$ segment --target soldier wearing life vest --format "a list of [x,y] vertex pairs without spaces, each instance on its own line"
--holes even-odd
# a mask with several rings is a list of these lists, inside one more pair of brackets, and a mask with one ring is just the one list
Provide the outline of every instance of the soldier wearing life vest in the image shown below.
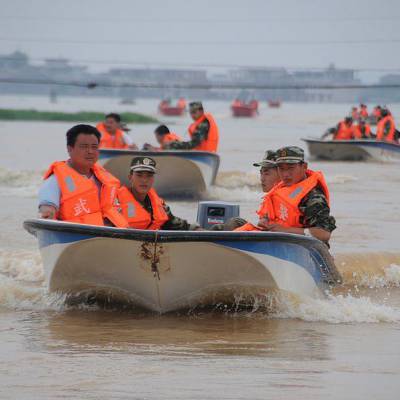
[[165,148],[167,149],[180,150],[192,150],[212,152],[217,152],[219,140],[219,134],[217,125],[212,115],[204,112],[203,106],[201,102],[193,102],[189,104],[189,112],[194,122],[190,125],[188,130],[191,140],[189,141],[174,141],[167,144]]
[[155,178],[156,168],[156,164],[155,160],[149,157],[136,157],[132,159],[129,177],[130,187],[122,186],[118,192],[119,207],[123,216],[128,222],[130,228],[150,230],[194,230],[200,228],[195,224],[191,224],[184,220],[173,215],[170,209],[163,199],[159,197],[153,186]]
[[357,107],[352,107],[351,114],[350,112],[350,117],[351,117],[353,121],[357,121],[360,117],[360,115]]
[[352,129],[353,121],[352,117],[347,117],[342,121],[340,121],[336,128],[336,130],[334,133],[333,140],[348,140],[352,139],[353,134]]
[[[271,150],[267,150],[264,154],[262,160],[252,164],[259,169],[260,177],[260,181],[262,190],[265,194],[269,192],[280,180],[279,175],[277,169],[277,164],[275,163],[276,157],[276,152]],[[212,227],[211,230],[224,231],[231,231],[243,226],[248,223],[245,219],[239,217],[235,217],[230,219],[226,222],[222,224],[217,224]]]
[[366,122],[363,118],[358,122],[359,123],[352,126],[353,137],[355,140],[364,139],[372,139],[371,127]]
[[127,227],[128,223],[118,211],[117,193],[120,186],[119,180],[113,176],[97,163],[99,152],[100,133],[95,127],[83,124],[72,127],[67,133],[67,147],[70,158],[66,161],[59,161],[52,163],[44,176],[45,180],[39,191],[39,213],[41,218],[59,220],[84,224],[99,225],[111,224],[118,227]]
[[384,108],[385,109],[381,109],[381,113],[377,123],[376,132],[376,140],[380,141],[395,142],[397,141],[396,134],[396,129],[394,120],[389,110]]
[[281,181],[266,194],[258,212],[259,221],[257,225],[247,224],[237,230],[242,231],[260,230],[275,232],[283,232],[314,236],[318,239],[327,243],[330,239],[331,233],[336,227],[334,218],[330,216],[329,193],[325,180],[321,172],[309,170],[307,164],[304,160],[304,152],[301,148],[293,146],[281,148],[277,152],[276,160],[279,176]]
[[104,122],[99,123],[96,127],[101,134],[100,148],[117,149],[131,149],[136,150],[139,148],[133,142],[129,135],[122,129],[123,125],[121,122],[121,118],[119,114],[111,113],[106,116]]
[[360,118],[365,120],[369,117],[368,108],[367,110],[367,105],[366,105],[362,103],[360,105],[360,113],[359,111]]
[[376,105],[373,110],[372,113],[372,115],[376,122],[378,121],[381,116],[382,107],[380,105]]
[[182,141],[182,140],[179,136],[172,132],[170,132],[169,128],[165,125],[161,125],[156,128],[154,132],[157,142],[159,143],[160,147],[156,147],[146,142],[143,146],[143,150],[154,151],[165,150],[168,144],[175,141]]

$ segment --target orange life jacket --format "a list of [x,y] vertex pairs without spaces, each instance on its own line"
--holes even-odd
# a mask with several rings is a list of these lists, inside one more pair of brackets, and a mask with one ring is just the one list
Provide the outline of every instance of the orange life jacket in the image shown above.
[[125,149],[129,146],[124,142],[123,137],[124,132],[122,130],[118,129],[114,135],[111,135],[106,129],[104,123],[99,123],[96,127],[101,134],[101,139],[100,141],[99,148]]
[[[266,217],[271,224],[278,224],[285,227],[305,227],[300,221],[303,215],[298,206],[308,193],[317,186],[322,188],[329,205],[329,191],[323,175],[320,171],[315,171],[307,170],[307,178],[297,184],[286,187],[281,182],[274,186],[264,197],[264,199],[257,213],[261,219]],[[249,223],[235,230],[237,231],[257,231],[261,229]]]
[[192,150],[216,152],[218,147],[219,137],[218,128],[212,115],[208,113],[204,113],[200,118],[190,125],[188,130],[192,139],[197,128],[204,120],[208,120],[210,126],[207,139],[202,142],[196,147]]
[[122,211],[122,214],[128,222],[130,228],[152,230],[159,230],[169,219],[164,208],[164,202],[157,194],[153,187],[148,194],[152,205],[153,215],[150,214],[136,199],[128,188],[122,185],[118,192],[119,205]]
[[[377,126],[376,135],[376,139],[380,141],[394,141],[395,139],[395,124],[392,115],[388,115],[378,121]],[[385,136],[385,127],[388,122],[390,123],[389,133]]]
[[170,133],[163,135],[162,138],[161,148],[164,148],[165,145],[171,142],[176,141],[182,141],[182,140],[179,136],[174,133],[170,132]]
[[102,185],[99,199],[99,191],[96,184],[93,180],[84,177],[71,167],[70,167],[66,161],[52,163],[43,178],[47,179],[50,175],[54,174],[57,180],[61,192],[60,205],[57,217],[59,220],[84,224],[104,226],[104,217],[111,221],[116,227],[127,227],[128,223],[118,211],[117,192],[120,185],[119,180],[106,171],[104,168],[99,165],[95,164],[92,169],[93,173]]
[[181,98],[180,98],[177,103],[177,107],[180,108],[184,108],[186,107],[186,103],[185,99]]
[[344,121],[341,121],[338,126],[337,132],[336,132],[334,136],[334,140],[348,140],[352,138],[352,127],[348,127]]
[[360,116],[363,118],[367,118],[368,116],[368,111],[366,107],[362,107],[360,110]]
[[360,115],[359,114],[358,110],[356,109],[357,110],[353,110],[351,114],[351,116],[353,119],[354,120],[358,120]]
[[372,113],[375,118],[379,118],[381,115],[381,110],[377,108],[374,108]]
[[363,133],[360,125],[353,125],[352,127],[353,137],[356,139],[371,138],[371,129],[369,125],[367,124],[365,124],[365,130]]

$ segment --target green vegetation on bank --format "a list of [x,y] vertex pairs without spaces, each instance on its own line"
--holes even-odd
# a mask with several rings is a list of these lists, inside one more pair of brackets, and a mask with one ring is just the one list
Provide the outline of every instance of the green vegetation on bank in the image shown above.
[[[49,111],[25,110],[0,109],[0,120],[31,121],[56,121],[80,123],[96,123],[104,119],[105,113],[99,112],[73,112],[69,113],[65,112]],[[123,123],[158,123],[157,119],[143,114],[127,112],[120,113]]]

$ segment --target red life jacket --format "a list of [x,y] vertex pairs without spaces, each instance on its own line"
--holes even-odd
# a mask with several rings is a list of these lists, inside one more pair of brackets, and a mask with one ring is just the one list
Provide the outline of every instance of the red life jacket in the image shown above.
[[[395,141],[395,124],[392,115],[388,115],[378,121],[377,126],[376,135],[376,139],[380,141]],[[385,127],[389,122],[390,126],[388,134],[385,137]]]
[[120,186],[119,180],[106,171],[104,168],[96,164],[93,166],[92,170],[97,179],[101,182],[100,199],[96,183],[92,180],[82,176],[65,161],[52,163],[43,178],[47,179],[51,174],[55,174],[61,192],[60,205],[58,212],[57,218],[63,221],[75,222],[83,224],[96,225],[104,226],[104,218],[108,218],[116,227],[127,227],[128,223],[118,211],[117,195],[117,191]]
[[200,118],[190,125],[188,130],[192,139],[197,128],[204,120],[208,120],[210,126],[207,139],[202,142],[196,147],[192,150],[216,152],[218,147],[219,137],[218,128],[212,115],[208,113],[204,113]]
[[128,222],[130,228],[150,230],[159,230],[169,219],[164,208],[164,202],[157,194],[153,188],[149,191],[148,195],[150,199],[153,211],[152,215],[139,203],[127,187],[122,186],[118,192],[119,205],[123,216]]
[[105,125],[104,123],[99,123],[96,127],[101,134],[101,139],[99,144],[99,148],[123,149],[129,148],[128,147],[128,146],[123,139],[124,132],[122,130],[118,129],[114,135],[112,135],[106,130]]

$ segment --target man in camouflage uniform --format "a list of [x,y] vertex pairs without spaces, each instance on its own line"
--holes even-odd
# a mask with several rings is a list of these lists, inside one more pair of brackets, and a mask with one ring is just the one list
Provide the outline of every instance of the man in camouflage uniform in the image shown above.
[[[154,159],[149,157],[134,157],[131,163],[130,174],[134,174],[138,175],[138,187],[145,187],[144,193],[138,193],[133,184],[129,189],[135,198],[148,213],[153,217],[153,210],[151,201],[149,195],[147,194],[152,188],[156,171],[156,163]],[[197,224],[192,224],[181,218],[174,216],[169,206],[162,200],[164,210],[168,217],[168,220],[162,225],[160,229],[165,230],[196,230],[200,228]]]
[[[327,197],[320,182],[315,187],[308,192],[297,206],[301,216],[299,221],[302,227],[286,227],[268,220],[268,215],[264,218],[260,215],[259,228],[263,230],[278,232],[284,232],[302,234],[313,236],[327,243],[330,239],[331,233],[336,227],[334,217],[330,215],[330,209]],[[308,165],[304,160],[304,152],[301,148],[294,146],[280,148],[276,153],[276,162],[283,187],[289,187],[297,185],[308,178],[312,174],[316,173],[307,169]],[[289,196],[291,198],[292,192]]]
[[[253,164],[253,166],[260,168],[260,182],[264,193],[268,193],[279,181],[279,176],[277,170],[277,164],[275,163],[276,157],[276,152],[271,150],[267,150],[264,155],[262,160]],[[224,231],[229,231],[234,230],[246,224],[248,222],[244,219],[239,217],[235,217],[230,219],[223,224],[217,224],[213,226],[211,230]]]
[[[200,145],[204,141],[208,139],[208,133],[210,129],[210,122],[206,119],[197,126],[197,127],[190,141],[176,141],[169,143],[165,145],[165,150],[190,150],[194,149]],[[201,102],[193,102],[189,104],[189,112],[193,120],[196,121],[204,115],[204,111],[203,106]]]

